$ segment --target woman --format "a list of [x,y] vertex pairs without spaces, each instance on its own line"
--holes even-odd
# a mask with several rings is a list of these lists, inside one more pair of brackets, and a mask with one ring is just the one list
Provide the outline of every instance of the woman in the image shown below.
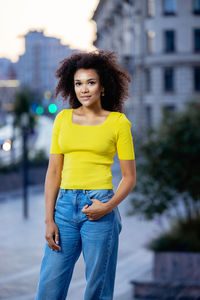
[[[64,109],[56,116],[53,127],[49,163],[45,181],[45,207],[46,239],[44,256],[42,260],[36,300],[62,300],[66,298],[74,267],[74,266],[82,251],[85,263],[87,284],[84,297],[85,300],[113,300],[113,295],[118,249],[118,238],[122,228],[121,219],[117,205],[125,199],[135,186],[136,178],[135,156],[131,131],[131,123],[121,111],[123,102],[128,96],[128,85],[130,78],[126,72],[119,67],[115,53],[101,50],[88,53],[76,53],[63,60],[56,73],[58,80],[55,96],[60,93],[64,99],[69,99],[70,109]],[[119,159],[122,173],[122,178],[115,194],[113,190],[111,168],[116,151]]]

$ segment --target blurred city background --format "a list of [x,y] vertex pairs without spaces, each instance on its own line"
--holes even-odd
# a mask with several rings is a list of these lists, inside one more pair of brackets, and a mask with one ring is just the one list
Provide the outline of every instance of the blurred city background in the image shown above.
[[[137,181],[136,187],[119,206],[123,225],[120,241],[114,300],[147,299],[200,299],[200,104],[200,0],[82,0],[66,1],[10,0],[6,1],[0,0],[0,181],[0,237],[2,241],[0,251],[0,299],[9,300],[33,300],[35,296],[45,241],[44,204],[44,183],[50,147],[52,126],[56,114],[64,108],[69,108],[69,104],[54,96],[56,84],[55,72],[61,60],[75,52],[102,49],[117,51],[119,64],[131,74],[130,97],[125,103],[124,112],[132,123],[131,127],[136,155]],[[69,292],[69,300],[83,299],[85,285],[84,262],[81,256],[75,268]],[[117,188],[121,177],[119,162],[116,154],[112,168],[114,192]]]

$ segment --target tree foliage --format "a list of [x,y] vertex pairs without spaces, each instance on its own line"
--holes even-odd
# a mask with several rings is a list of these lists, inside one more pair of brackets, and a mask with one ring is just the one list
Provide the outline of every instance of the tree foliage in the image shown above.
[[176,210],[177,216],[181,218],[180,206],[184,208],[186,218],[190,219],[200,217],[200,127],[200,103],[194,102],[190,102],[184,111],[171,114],[165,113],[161,123],[157,130],[152,131],[147,141],[140,147],[144,158],[137,165],[137,183],[134,191],[134,195],[132,200],[133,208],[133,213],[142,213],[146,218],[151,219],[155,216],[163,213],[172,209]]
[[27,114],[28,120],[27,128],[29,128],[31,130],[33,130],[35,126],[36,122],[36,117],[31,111],[31,105],[35,100],[36,95],[35,94],[31,89],[25,86],[22,88],[16,93],[15,97],[14,110],[13,109],[14,117],[14,126],[22,127],[22,116],[25,114]]

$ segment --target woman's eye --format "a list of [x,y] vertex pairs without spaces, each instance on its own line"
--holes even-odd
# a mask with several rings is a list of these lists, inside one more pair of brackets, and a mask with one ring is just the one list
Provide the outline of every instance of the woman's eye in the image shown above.
[[[80,82],[76,82],[75,85],[76,86],[80,86],[82,84]],[[92,85],[96,83],[93,81],[88,82],[89,85]]]

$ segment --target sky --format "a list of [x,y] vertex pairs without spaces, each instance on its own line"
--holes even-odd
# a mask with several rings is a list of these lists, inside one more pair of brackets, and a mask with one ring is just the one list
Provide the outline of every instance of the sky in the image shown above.
[[87,50],[96,49],[92,47],[92,43],[95,39],[96,33],[96,25],[94,21],[89,21],[100,0],[0,0],[0,58],[5,57],[10,59],[14,62],[18,61],[18,56],[24,53],[25,50],[24,45],[24,40],[23,36],[30,30],[39,30],[43,29],[46,36],[53,36],[61,39],[61,43],[67,45],[71,48]]

